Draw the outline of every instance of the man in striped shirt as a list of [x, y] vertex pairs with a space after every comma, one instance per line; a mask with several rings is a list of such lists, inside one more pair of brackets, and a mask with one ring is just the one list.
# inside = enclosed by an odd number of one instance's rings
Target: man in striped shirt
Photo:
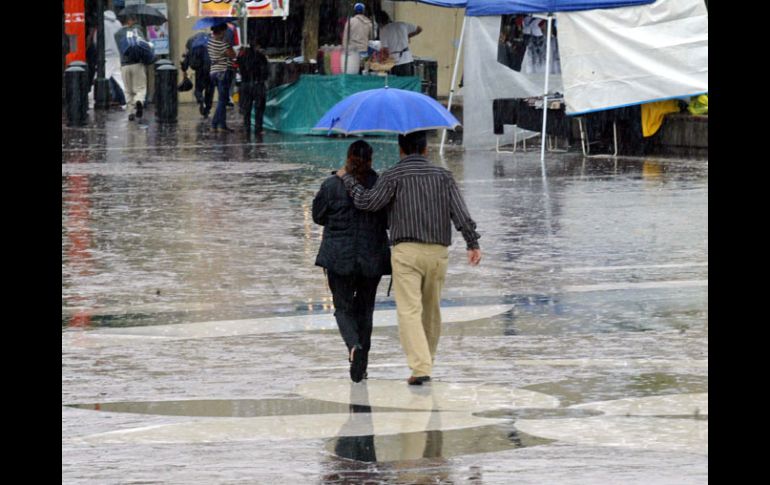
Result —
[[226, 24], [222, 24], [211, 27], [212, 33], [208, 43], [208, 52], [210, 60], [210, 77], [212, 86], [216, 86], [218, 94], [218, 100], [216, 110], [212, 122], [212, 127], [215, 131], [232, 132], [233, 130], [228, 127], [226, 121], [226, 109], [229, 98], [229, 91], [234, 71], [232, 61], [236, 56], [233, 48], [225, 39]]
[[452, 221], [466, 241], [468, 261], [473, 267], [482, 260], [475, 223], [472, 219], [452, 175], [448, 170], [432, 165], [425, 157], [427, 150], [426, 132], [422, 131], [399, 136], [400, 161], [382, 174], [375, 185], [369, 190], [358, 184], [353, 176], [340, 169], [337, 173], [343, 180], [358, 209], [375, 211], [388, 206], [388, 219], [392, 248], [391, 257], [400, 339], [412, 374], [408, 381], [409, 385], [419, 385], [430, 380], [441, 328], [440, 296], [446, 276], [448, 260], [448, 248], [451, 244], [451, 227]]

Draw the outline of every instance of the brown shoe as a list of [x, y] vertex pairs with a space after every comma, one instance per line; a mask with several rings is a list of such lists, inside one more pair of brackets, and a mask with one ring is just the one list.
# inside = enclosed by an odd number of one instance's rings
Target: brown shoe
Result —
[[407, 381], [409, 385], [421, 385], [425, 382], [429, 382], [431, 380], [430, 376], [411, 376]]

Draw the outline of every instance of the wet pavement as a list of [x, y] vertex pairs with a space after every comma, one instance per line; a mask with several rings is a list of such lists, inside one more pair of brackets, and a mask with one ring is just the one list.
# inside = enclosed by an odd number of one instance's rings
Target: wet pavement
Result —
[[[577, 153], [547, 153], [547, 175], [541, 173], [538, 150], [514, 155], [449, 149], [442, 159], [433, 145], [428, 157], [453, 171], [482, 237], [483, 260], [479, 267], [467, 266], [461, 236], [455, 231], [443, 303], [445, 322], [432, 383], [417, 389], [405, 385], [408, 370], [399, 344], [392, 296], [387, 296], [388, 277], [379, 286], [368, 381], [353, 385], [348, 378], [344, 344], [334, 326], [330, 295], [321, 270], [313, 264], [323, 231], [311, 221], [311, 201], [322, 180], [341, 164], [351, 139], [264, 134], [213, 134], [191, 105], [182, 105], [177, 126], [158, 126], [149, 110], [143, 123], [129, 123], [124, 112], [97, 113], [87, 128], [62, 128], [62, 483], [678, 483], [708, 483], [708, 161], [703, 159], [649, 158], [585, 159]], [[370, 138], [378, 172], [398, 161], [394, 137]]]

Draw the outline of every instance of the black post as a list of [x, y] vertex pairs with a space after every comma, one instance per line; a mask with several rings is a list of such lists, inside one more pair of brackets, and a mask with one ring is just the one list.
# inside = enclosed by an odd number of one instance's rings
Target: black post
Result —
[[86, 118], [87, 96], [85, 100], [82, 94], [83, 88], [87, 79], [87, 73], [84, 68], [77, 66], [72, 66], [65, 69], [65, 86], [67, 126], [81, 126], [85, 124]]
[[156, 118], [159, 122], [168, 123], [177, 123], [178, 102], [177, 81], [177, 68], [171, 64], [164, 64], [157, 67], [155, 72], [156, 78]]
[[86, 62], [80, 61], [74, 61], [68, 64], [68, 68], [70, 67], [78, 67], [82, 68], [86, 72], [85, 76], [80, 77], [82, 85], [79, 91], [82, 99], [81, 102], [82, 108], [86, 113], [88, 109], [88, 93], [90, 89], [88, 77], [88, 67]]
[[104, 0], [98, 0], [97, 5], [97, 50], [98, 54], [97, 69], [97, 74], [94, 87], [94, 109], [109, 109], [109, 82], [105, 77], [105, 43], [104, 20]]
[[151, 102], [156, 105], [158, 102], [159, 80], [158, 75], [158, 68], [165, 65], [173, 65], [173, 62], [168, 59], [163, 58], [157, 59], [154, 63], [154, 74], [153, 72], [154, 83], [152, 91]]

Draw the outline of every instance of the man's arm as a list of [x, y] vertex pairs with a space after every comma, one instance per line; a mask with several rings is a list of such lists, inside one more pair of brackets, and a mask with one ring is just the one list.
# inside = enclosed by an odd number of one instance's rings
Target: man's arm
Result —
[[461, 233], [466, 242], [468, 255], [468, 260], [471, 265], [477, 265], [480, 261], [481, 257], [481, 253], [478, 242], [480, 236], [476, 231], [476, 224], [471, 218], [461, 194], [453, 178], [449, 175], [448, 179], [450, 195], [450, 216], [456, 227]]
[[346, 188], [353, 199], [355, 207], [362, 210], [375, 211], [382, 209], [390, 202], [395, 192], [395, 186], [391, 178], [387, 172], [383, 173], [372, 188], [367, 190], [360, 184], [355, 179], [351, 174], [346, 173], [345, 169], [343, 168], [337, 172], [337, 176], [342, 178]]
[[420, 34], [421, 33], [423, 29], [422, 30], [421, 26], [417, 25], [415, 30], [407, 35], [410, 38]]

